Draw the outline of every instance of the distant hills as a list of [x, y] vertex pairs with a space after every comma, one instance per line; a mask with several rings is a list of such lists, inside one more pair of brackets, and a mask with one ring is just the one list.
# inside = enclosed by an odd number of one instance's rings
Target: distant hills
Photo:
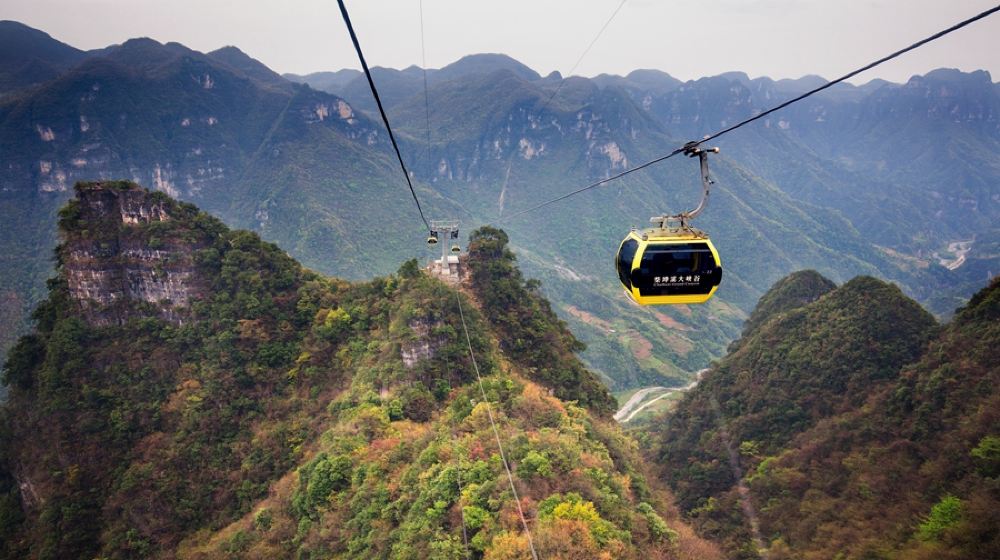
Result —
[[[298, 246], [317, 257], [310, 265], [360, 278], [397, 265], [406, 248], [420, 246], [422, 235], [416, 224], [386, 239], [365, 239], [363, 225], [396, 222], [406, 210], [406, 192], [391, 187], [377, 194], [395, 172], [385, 149], [384, 133], [337, 97], [289, 83], [240, 52], [225, 48], [206, 56], [175, 44], [162, 45], [148, 39], [138, 39], [97, 52], [47, 84], [8, 96], [0, 105], [0, 144], [4, 145], [2, 213], [8, 224], [0, 235], [4, 263], [0, 271], [9, 294], [4, 301], [17, 316], [32, 307], [51, 268], [48, 255], [55, 242], [51, 221], [76, 180], [107, 177], [142, 180], [165, 192], [196, 200], [220, 215], [244, 217], [234, 221], [266, 228], [274, 222], [291, 235], [284, 238], [292, 251]], [[292, 221], [271, 221], [287, 212]], [[365, 205], [372, 204], [363, 215], [352, 211]], [[365, 253], [367, 246], [384, 247]], [[18, 329], [4, 329], [5, 337]], [[292, 196], [280, 196], [288, 188]], [[325, 202], [311, 199], [319, 194]]]
[[[375, 66], [372, 71], [384, 103], [391, 106], [396, 105], [423, 91], [423, 81], [425, 73], [429, 84], [435, 84], [477, 75], [491, 74], [496, 71], [506, 70], [527, 81], [535, 81], [541, 78], [538, 73], [512, 58], [501, 54], [476, 54], [467, 56], [440, 69], [423, 69], [413, 66], [400, 70]], [[316, 89], [337, 95], [351, 100], [352, 105], [366, 111], [376, 110], [367, 80], [359, 70], [345, 69], [335, 72], [319, 72], [303, 76], [291, 74], [283, 75], [290, 81], [308, 84]]]
[[16, 22], [4, 20], [0, 22], [0, 95], [42, 83], [54, 78], [87, 56], [85, 52], [54, 39], [46, 33]]
[[[891, 280], [939, 314], [948, 314], [998, 270], [996, 88], [986, 73], [935, 72], [901, 85], [874, 81], [864, 86], [839, 86], [793, 110], [725, 137], [712, 167], [718, 183], [701, 225], [717, 239], [727, 273], [718, 297], [708, 306], [638, 309], [621, 297], [609, 259], [630, 225], [643, 226], [649, 216], [696, 203], [697, 169], [680, 159], [509, 222], [502, 217], [660, 154], [818, 83], [816, 77], [777, 81], [735, 73], [683, 83], [656, 69], [594, 78], [542, 76], [504, 55], [474, 55], [427, 73], [430, 131], [427, 127], [421, 68], [377, 69], [375, 77], [402, 141], [403, 151], [431, 216], [461, 218], [465, 227], [499, 221], [517, 248], [526, 274], [541, 279], [557, 313], [589, 347], [583, 356], [614, 388], [681, 383], [723, 352], [766, 287], [795, 269], [812, 268], [839, 282], [861, 273]], [[6, 156], [0, 175], [0, 214], [9, 226], [0, 231], [0, 317], [7, 346], [43, 292], [56, 235], [50, 224], [74, 181], [98, 178], [131, 178], [195, 203], [236, 226], [253, 228], [316, 270], [357, 279], [390, 272], [410, 256], [427, 257], [421, 226], [392, 160], [381, 125], [365, 113], [372, 103], [363, 77], [352, 71], [283, 78], [232, 46], [205, 55], [178, 44], [139, 39], [88, 53], [75, 53], [42, 33], [8, 21], [4, 40], [18, 45], [18, 58], [2, 69], [12, 85], [0, 101], [0, 142]], [[24, 64], [36, 58], [61, 71], [35, 82]], [[943, 267], [963, 258], [955, 271]]]
[[[881, 244], [926, 257], [941, 249], [940, 238], [969, 238], [991, 231], [998, 217], [997, 202], [991, 198], [996, 192], [997, 151], [1000, 140], [1000, 99], [987, 71], [967, 73], [941, 68], [901, 85], [875, 80], [859, 87], [843, 83], [778, 115], [758, 126], [727, 139], [724, 147], [743, 166], [800, 200], [838, 209], [855, 223], [862, 234], [878, 238]], [[660, 70], [643, 70], [624, 77], [601, 75], [590, 81], [602, 88], [620, 87], [656, 119], [670, 136], [695, 139], [824, 83], [818, 75], [792, 80], [751, 79], [743, 72], [732, 72], [683, 84]], [[351, 101], [364, 96], [346, 87], [329, 90]], [[928, 204], [915, 194], [934, 197], [938, 204]], [[937, 190], [926, 190], [930, 183], [942, 186]]]

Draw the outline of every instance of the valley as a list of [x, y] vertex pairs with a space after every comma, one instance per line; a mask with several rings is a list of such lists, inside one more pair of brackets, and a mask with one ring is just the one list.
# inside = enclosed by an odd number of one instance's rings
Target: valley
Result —
[[[1000, 129], [1000, 85], [987, 70], [927, 67], [905, 79], [828, 83], [816, 74], [793, 79], [733, 71], [681, 80], [658, 68], [566, 77], [484, 48], [463, 51], [441, 67], [422, 68], [442, 44], [424, 44], [424, 2], [418, 2], [421, 66], [378, 67], [389, 51], [374, 50], [370, 75], [351, 69], [280, 75], [271, 54], [328, 35], [328, 27], [262, 48], [260, 61], [236, 46], [205, 48], [197, 27], [79, 48], [21, 22], [0, 23], [0, 560], [255, 560], [978, 560], [1000, 557]], [[698, 154], [673, 149], [737, 124], [747, 124], [710, 141], [710, 203], [693, 225], [710, 235], [718, 256], [699, 238], [632, 240], [654, 254], [722, 284], [706, 304], [639, 305], [622, 290], [656, 274], [659, 289], [682, 289], [636, 251], [632, 276], [619, 277], [621, 239], [654, 217], [694, 208], [703, 190]], [[213, 40], [266, 12], [262, 4], [220, 21], [201, 17]], [[747, 28], [769, 6], [697, 6]], [[760, 34], [761, 44], [793, 31], [786, 23], [822, 7], [779, 8], [782, 31]], [[907, 31], [928, 5], [907, 5], [891, 31]], [[391, 48], [416, 49], [392, 26], [362, 34], [392, 33]], [[560, 25], [578, 28], [585, 10], [574, 4]], [[378, 21], [418, 21], [397, 5]], [[289, 5], [265, 25], [269, 30], [298, 8]], [[620, 1], [583, 56], [626, 4]], [[634, 12], [662, 10], [656, 3], [633, 3]], [[1000, 11], [999, 5], [937, 37]], [[152, 29], [142, 16], [122, 29]], [[488, 6], [499, 22], [511, 6]], [[773, 114], [768, 109], [811, 93]]]
[[[650, 472], [634, 441], [612, 421], [613, 398], [574, 354], [580, 346], [530, 280], [523, 279], [502, 230], [482, 228], [473, 232], [469, 248], [469, 281], [460, 291], [428, 275], [411, 259], [389, 276], [353, 283], [312, 273], [250, 231], [232, 230], [195, 207], [127, 182], [77, 183], [74, 198], [60, 210], [60, 267], [30, 335], [20, 338], [2, 372], [12, 396], [0, 412], [0, 558], [76, 558], [357, 557], [520, 558], [534, 545], [544, 557], [722, 559], [716, 546], [697, 536], [678, 516], [668, 490]], [[530, 522], [530, 534], [516, 520], [523, 507]]]
[[[584, 359], [613, 389], [685, 384], [738, 337], [741, 323], [768, 286], [793, 270], [811, 267], [840, 282], [860, 273], [891, 280], [945, 318], [999, 268], [988, 240], [999, 213], [991, 189], [1000, 174], [992, 159], [999, 141], [996, 91], [987, 74], [935, 71], [905, 84], [842, 85], [782, 117], [783, 128], [770, 120], [726, 140], [713, 171], [717, 183], [701, 226], [717, 239], [726, 273], [719, 295], [708, 306], [650, 311], [623, 302], [608, 261], [629, 226], [643, 225], [649, 216], [692, 203], [697, 193], [696, 169], [683, 161], [631, 175], [618, 183], [568, 200], [559, 208], [503, 219], [531, 205], [609, 174], [797, 92], [812, 82], [749, 77], [736, 73], [683, 82], [656, 71], [570, 80], [550, 104], [542, 106], [557, 83], [503, 55], [472, 55], [429, 73], [426, 116], [419, 69], [375, 68], [407, 161], [431, 215], [460, 219], [464, 232], [494, 221], [508, 232], [528, 275], [541, 280], [547, 297], [585, 344]], [[405, 188], [396, 176], [384, 130], [365, 113], [373, 108], [362, 76], [348, 72], [284, 78], [232, 46], [208, 53], [142, 38], [88, 54], [36, 31], [7, 21], [0, 31], [24, 42], [24, 57], [43, 46], [56, 57], [53, 76], [27, 86], [15, 79], [0, 87], [0, 140], [9, 163], [0, 172], [0, 212], [9, 224], [0, 235], [4, 348], [22, 331], [52, 269], [47, 256], [56, 243], [53, 218], [75, 180], [122, 177], [140, 181], [197, 204], [235, 226], [253, 228], [316, 271], [357, 280], [391, 272], [406, 257], [430, 258]], [[951, 270], [928, 256], [949, 241], [980, 238], [965, 257], [976, 265]], [[969, 171], [948, 192], [938, 186], [945, 178], [929, 169], [956, 164]], [[953, 159], [951, 149], [926, 151], [930, 144], [983, 146]], [[874, 158], [884, 162], [878, 175], [860, 175], [855, 168]], [[971, 214], [927, 217], [939, 208], [967, 208]], [[939, 124], [918, 127], [904, 139], [899, 133], [925, 117]]]
[[[704, 374], [710, 370], [704, 369], [696, 373], [696, 379], [686, 386], [674, 388], [658, 387], [647, 387], [628, 393], [628, 399], [622, 404], [613, 416], [615, 420], [623, 424], [629, 423], [638, 415], [663, 399], [668, 399], [672, 402], [679, 400], [683, 394], [693, 389]], [[660, 415], [667, 410], [662, 408], [656, 412], [660, 414], [646, 414], [647, 418]]]

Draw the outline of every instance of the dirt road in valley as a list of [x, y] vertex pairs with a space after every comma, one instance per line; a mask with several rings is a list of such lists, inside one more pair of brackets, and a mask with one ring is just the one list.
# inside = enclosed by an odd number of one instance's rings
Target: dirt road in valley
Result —
[[[615, 413], [614, 419], [621, 423], [626, 423], [647, 407], [653, 404], [663, 398], [675, 392], [685, 392], [694, 388], [708, 369], [702, 369], [696, 373], [696, 379], [686, 386], [677, 388], [667, 388], [659, 386], [645, 388], [638, 391]], [[659, 390], [664, 390], [665, 392], [646, 402], [643, 402], [649, 394]]]
[[614, 418], [617, 421], [621, 422], [623, 418], [629, 415], [631, 411], [641, 403], [649, 393], [659, 390], [667, 389], [664, 387], [656, 386], [639, 390], [615, 413]]

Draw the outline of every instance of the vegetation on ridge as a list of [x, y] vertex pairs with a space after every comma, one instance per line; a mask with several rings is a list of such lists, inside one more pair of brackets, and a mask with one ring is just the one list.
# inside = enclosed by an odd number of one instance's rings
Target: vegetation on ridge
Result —
[[[714, 558], [715, 550], [679, 522], [664, 489], [648, 478], [636, 444], [614, 425], [577, 405], [556, 399], [515, 352], [506, 358], [477, 307], [462, 294], [421, 272], [411, 260], [395, 274], [356, 285], [315, 275], [252, 233], [232, 230], [192, 207], [123, 183], [80, 185], [79, 199], [123, 189], [147, 205], [164, 204], [169, 220], [118, 224], [118, 235], [191, 247], [199, 283], [209, 287], [181, 322], [163, 321], [155, 308], [169, 303], [126, 302], [141, 312], [111, 326], [94, 326], [81, 314], [63, 267], [36, 315], [37, 331], [20, 339], [3, 370], [12, 389], [10, 402], [3, 408], [0, 477], [0, 557], [15, 558], [274, 558], [465, 558], [464, 529], [473, 558], [522, 558], [526, 541], [475, 376], [458, 312], [458, 298], [463, 298], [471, 342], [536, 546], [549, 557], [628, 558]], [[79, 200], [63, 211], [61, 262], [67, 262], [66, 252], [100, 234]], [[557, 342], [568, 334], [561, 331], [533, 334]], [[95, 264], [112, 268], [123, 263], [111, 257]]]
[[614, 411], [615, 400], [598, 378], [586, 368], [574, 354], [586, 349], [567, 328], [565, 323], [557, 318], [546, 299], [539, 292], [540, 283], [535, 280], [524, 280], [516, 264], [516, 257], [508, 248], [508, 237], [504, 231], [485, 225], [470, 234], [468, 264], [471, 271], [473, 289], [504, 351], [536, 381], [553, 388], [557, 397], [564, 400], [574, 400], [598, 413], [606, 416]]
[[[904, 559], [918, 558], [979, 559], [1000, 555], [1000, 436], [997, 432], [1000, 397], [995, 388], [1000, 381], [1000, 282], [996, 281], [976, 295], [951, 323], [938, 328], [926, 313], [894, 287], [870, 278], [857, 278], [810, 303], [806, 299], [746, 333], [730, 355], [714, 367], [652, 440], [659, 444], [663, 475], [677, 491], [679, 505], [702, 534], [720, 542], [734, 558], [758, 558], [747, 510], [753, 512], [769, 559], [855, 558]], [[806, 293], [816, 281], [802, 274], [776, 284], [775, 293]], [[749, 492], [742, 496], [733, 479], [734, 469]]]

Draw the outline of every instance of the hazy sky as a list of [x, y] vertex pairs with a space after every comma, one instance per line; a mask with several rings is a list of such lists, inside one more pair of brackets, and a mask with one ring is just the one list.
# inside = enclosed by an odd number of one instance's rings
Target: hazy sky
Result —
[[[637, 68], [658, 68], [684, 80], [735, 70], [778, 78], [818, 74], [830, 79], [995, 5], [997, 0], [629, 0], [576, 71], [576, 75], [623, 74]], [[80, 49], [96, 48], [144, 35], [163, 42], [176, 41], [203, 52], [233, 44], [279, 72], [305, 73], [358, 66], [335, 0], [0, 0], [0, 18], [24, 22]], [[427, 66], [440, 67], [470, 53], [502, 51], [544, 74], [556, 69], [566, 74], [621, 0], [423, 0]], [[898, 82], [937, 67], [990, 70], [994, 81], [1000, 81], [1000, 17], [999, 13], [855, 79], [856, 84], [878, 77]], [[420, 0], [349, 0], [347, 4], [370, 65], [396, 67], [421, 64]]]

